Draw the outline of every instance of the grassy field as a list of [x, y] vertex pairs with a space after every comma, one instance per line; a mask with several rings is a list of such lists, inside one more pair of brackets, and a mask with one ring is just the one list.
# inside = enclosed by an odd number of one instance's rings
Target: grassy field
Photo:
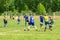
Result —
[[21, 20], [20, 24], [17, 24], [17, 20], [8, 19], [8, 22], [7, 27], [4, 28], [3, 21], [3, 19], [0, 19], [0, 40], [60, 40], [60, 19], [57, 18], [55, 21], [55, 23], [53, 27], [53, 31], [50, 31], [48, 28], [46, 32], [42, 31], [44, 30], [44, 25], [41, 29], [39, 23], [39, 19], [35, 19], [35, 23], [38, 28], [39, 31], [35, 31], [35, 30], [32, 26], [31, 29], [30, 31], [23, 31], [25, 30], [23, 29], [28, 27], [24, 25], [24, 20]]

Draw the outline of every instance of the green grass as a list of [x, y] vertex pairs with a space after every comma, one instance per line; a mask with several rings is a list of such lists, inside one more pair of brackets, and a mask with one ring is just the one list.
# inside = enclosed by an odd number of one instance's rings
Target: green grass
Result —
[[24, 20], [21, 20], [20, 24], [18, 26], [17, 21], [18, 20], [14, 20], [8, 19], [8, 23], [6, 28], [2, 27], [4, 26], [3, 23], [3, 19], [0, 19], [0, 40], [60, 40], [60, 19], [56, 19], [55, 23], [53, 27], [53, 31], [50, 31], [48, 28], [46, 32], [42, 31], [44, 30], [44, 26], [40, 29], [39, 25], [40, 27], [39, 22], [39, 20], [37, 19], [35, 19], [35, 23], [38, 28], [38, 30], [41, 30], [39, 31], [35, 31], [35, 30], [32, 26], [30, 31], [24, 31], [23, 29], [28, 27], [24, 25]]

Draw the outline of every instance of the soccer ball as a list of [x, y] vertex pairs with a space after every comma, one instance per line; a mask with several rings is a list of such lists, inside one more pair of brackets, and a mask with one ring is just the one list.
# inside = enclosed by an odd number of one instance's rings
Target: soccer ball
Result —
[[26, 28], [24, 28], [24, 31], [26, 31]]

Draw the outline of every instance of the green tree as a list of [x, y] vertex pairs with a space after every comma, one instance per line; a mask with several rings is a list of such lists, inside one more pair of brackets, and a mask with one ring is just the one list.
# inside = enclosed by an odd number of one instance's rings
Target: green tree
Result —
[[41, 13], [44, 14], [46, 13], [46, 10], [43, 4], [39, 3], [37, 7], [37, 12], [41, 14]]
[[0, 15], [3, 11], [4, 13], [4, 0], [0, 0]]

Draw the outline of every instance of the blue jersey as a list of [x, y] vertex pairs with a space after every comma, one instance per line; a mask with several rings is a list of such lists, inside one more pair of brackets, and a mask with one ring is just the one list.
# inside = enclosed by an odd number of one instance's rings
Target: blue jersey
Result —
[[6, 18], [4, 18], [4, 22], [6, 25], [7, 21]]
[[42, 16], [40, 16], [40, 22], [44, 23], [42, 22], [44, 22], [44, 17]]
[[33, 16], [30, 16], [30, 23], [34, 23], [34, 19]]
[[28, 20], [28, 16], [26, 15], [24, 16], [25, 20]]

